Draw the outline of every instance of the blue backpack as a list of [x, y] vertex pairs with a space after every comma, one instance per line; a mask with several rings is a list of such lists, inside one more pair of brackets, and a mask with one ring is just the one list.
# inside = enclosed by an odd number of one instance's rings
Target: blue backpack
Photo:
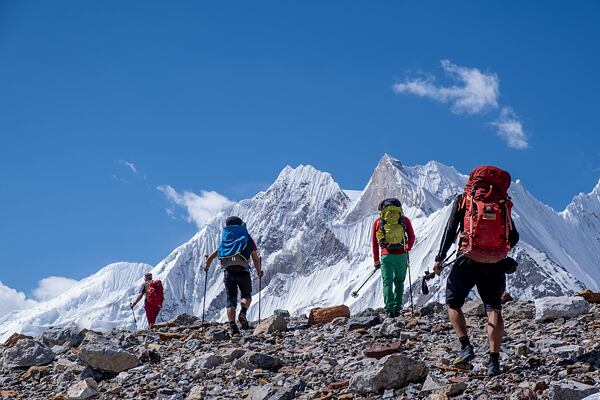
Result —
[[250, 255], [254, 250], [250, 236], [245, 225], [231, 225], [223, 228], [220, 244], [218, 250], [217, 255], [222, 267], [229, 271], [239, 271], [246, 270], [249, 265]]

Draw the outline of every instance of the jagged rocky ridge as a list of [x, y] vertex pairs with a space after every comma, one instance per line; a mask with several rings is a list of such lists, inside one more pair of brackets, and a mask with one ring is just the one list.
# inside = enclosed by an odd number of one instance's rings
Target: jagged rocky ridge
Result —
[[[30, 310], [14, 313], [0, 319], [0, 337], [4, 339], [16, 331], [37, 335], [49, 327], [76, 324], [82, 327], [103, 330], [119, 327], [133, 329], [133, 321], [128, 305], [141, 283], [141, 274], [149, 270], [165, 284], [166, 304], [159, 318], [166, 319], [183, 313], [200, 315], [202, 311], [204, 273], [201, 268], [205, 256], [216, 247], [223, 221], [229, 215], [239, 215], [246, 221], [260, 248], [266, 275], [263, 280], [262, 307], [264, 314], [279, 308], [288, 309], [295, 316], [313, 307], [344, 303], [354, 311], [381, 306], [381, 280], [373, 278], [366, 286], [357, 300], [349, 295], [371, 270], [370, 231], [378, 202], [385, 197], [400, 197], [416, 230], [417, 243], [411, 254], [411, 273], [416, 303], [443, 301], [445, 279], [430, 281], [431, 292], [427, 297], [420, 295], [419, 278], [432, 264], [449, 211], [448, 205], [456, 194], [462, 190], [467, 177], [452, 168], [436, 162], [414, 167], [405, 166], [386, 154], [380, 161], [363, 191], [352, 201], [328, 173], [321, 172], [310, 166], [286, 167], [267, 190], [224, 210], [210, 221], [189, 241], [179, 247], [153, 268], [144, 264], [119, 263], [108, 267], [77, 285], [61, 296]], [[509, 277], [509, 290], [515, 298], [525, 299], [572, 293], [584, 287], [599, 290], [600, 277], [600, 182], [591, 193], [577, 195], [564, 212], [558, 212], [536, 200], [518, 180], [510, 187], [514, 203], [514, 215], [522, 240], [513, 255], [522, 263], [517, 273]], [[213, 268], [208, 275], [207, 314], [211, 319], [222, 319], [225, 301], [220, 270]], [[250, 318], [257, 319], [257, 307], [251, 307]], [[258, 280], [254, 278], [254, 294], [258, 292]], [[138, 320], [144, 319], [139, 308]]]
[[[443, 306], [434, 302], [420, 308], [413, 319], [407, 309], [400, 318], [383, 319], [382, 310], [367, 309], [348, 318], [338, 317], [322, 325], [308, 326], [307, 316], [291, 316], [285, 311], [278, 311], [252, 331], [245, 331], [241, 337], [229, 338], [224, 324], [212, 323], [203, 329], [197, 316], [181, 315], [153, 331], [132, 332], [119, 330], [103, 333], [72, 328], [53, 328], [37, 339], [16, 335], [0, 347], [0, 397], [6, 399], [152, 399], [179, 400], [220, 399], [278, 400], [285, 399], [438, 399], [547, 399], [564, 400], [579, 399], [600, 392], [600, 309], [579, 298], [540, 298], [536, 302], [514, 301], [505, 305], [506, 335], [501, 356], [503, 375], [491, 379], [484, 375], [487, 359], [486, 324], [482, 304], [474, 300], [465, 307], [472, 342], [476, 348], [477, 357], [469, 370], [453, 368], [450, 362], [458, 348]], [[382, 359], [381, 346], [395, 348]]]

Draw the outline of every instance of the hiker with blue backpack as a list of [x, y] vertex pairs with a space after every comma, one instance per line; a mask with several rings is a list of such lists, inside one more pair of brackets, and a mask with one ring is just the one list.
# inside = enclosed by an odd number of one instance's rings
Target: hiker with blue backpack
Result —
[[251, 303], [252, 285], [250, 270], [250, 258], [259, 278], [263, 278], [263, 272], [261, 266], [261, 261], [257, 253], [257, 248], [256, 244], [248, 232], [246, 225], [239, 217], [233, 216], [226, 219], [226, 225], [223, 229], [219, 248], [207, 257], [204, 269], [207, 273], [214, 258], [218, 258], [224, 273], [224, 282], [227, 300], [227, 316], [229, 323], [229, 332], [231, 336], [239, 335], [240, 331], [235, 321], [238, 291], [241, 292], [241, 309], [237, 317], [242, 329], [250, 329], [246, 314]]

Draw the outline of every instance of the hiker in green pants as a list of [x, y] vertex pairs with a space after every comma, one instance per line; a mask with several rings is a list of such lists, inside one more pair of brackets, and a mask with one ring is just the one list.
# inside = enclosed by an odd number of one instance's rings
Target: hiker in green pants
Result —
[[[386, 316], [393, 318], [399, 316], [403, 301], [404, 282], [408, 266], [406, 252], [410, 251], [415, 241], [415, 237], [411, 222], [403, 213], [402, 206], [398, 199], [390, 198], [382, 201], [379, 205], [379, 216], [373, 224], [372, 241], [373, 253], [375, 268], [381, 268], [384, 301]], [[405, 236], [409, 237], [407, 242]]]

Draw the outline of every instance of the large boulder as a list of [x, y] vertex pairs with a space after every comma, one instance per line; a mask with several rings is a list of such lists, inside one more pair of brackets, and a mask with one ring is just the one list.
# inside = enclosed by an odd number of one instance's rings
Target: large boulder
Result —
[[590, 303], [596, 304], [600, 304], [600, 292], [593, 292], [589, 289], [585, 289], [577, 293], [577, 296], [580, 296]]
[[258, 368], [268, 370], [275, 371], [282, 367], [283, 364], [280, 358], [263, 353], [249, 351], [240, 358], [234, 362], [234, 366], [238, 369], [245, 368], [251, 370]]
[[75, 327], [60, 328], [52, 327], [45, 332], [42, 336], [42, 340], [47, 346], [51, 348], [55, 346], [62, 346], [66, 344], [72, 347], [76, 347], [80, 345], [85, 337], [86, 331]]
[[482, 301], [480, 300], [474, 300], [467, 302], [462, 308], [462, 309], [465, 315], [476, 316], [481, 317], [486, 316], [486, 312], [485, 307]]
[[546, 297], [535, 300], [536, 319], [540, 321], [551, 321], [559, 318], [563, 318], [567, 319], [576, 317], [582, 314], [589, 312], [591, 307], [587, 301], [580, 297], [574, 297], [561, 296], [557, 297]]
[[255, 335], [265, 334], [269, 334], [278, 331], [283, 331], [287, 330], [288, 321], [285, 317], [280, 314], [275, 314], [263, 320], [255, 329], [254, 332]]
[[345, 305], [337, 305], [337, 306], [321, 308], [314, 308], [310, 310], [308, 321], [308, 326], [310, 326], [328, 323], [339, 317], [343, 317], [350, 318], [350, 312], [349, 308]]
[[79, 353], [79, 358], [92, 368], [98, 370], [118, 373], [138, 366], [140, 362], [137, 356], [130, 352], [120, 348], [111, 343], [91, 343], [83, 346]]
[[556, 382], [551, 382], [550, 387], [549, 400], [579, 400], [591, 395], [599, 392], [600, 390], [597, 386], [593, 386], [570, 380], [563, 380]]
[[67, 392], [66, 399], [71, 400], [86, 400], [94, 397], [99, 394], [98, 386], [95, 380], [91, 378], [86, 379], [81, 381], [70, 387]]
[[47, 365], [53, 361], [56, 355], [46, 346], [42, 343], [34, 339], [25, 338], [18, 341], [13, 347], [6, 349], [3, 355], [3, 366], [6, 368], [25, 368], [33, 366]]
[[410, 383], [414, 383], [422, 381], [427, 375], [428, 370], [426, 365], [423, 361], [414, 360], [403, 354], [391, 354], [379, 360], [373, 365], [355, 374], [350, 381], [350, 389], [362, 395], [383, 390], [402, 388]]

